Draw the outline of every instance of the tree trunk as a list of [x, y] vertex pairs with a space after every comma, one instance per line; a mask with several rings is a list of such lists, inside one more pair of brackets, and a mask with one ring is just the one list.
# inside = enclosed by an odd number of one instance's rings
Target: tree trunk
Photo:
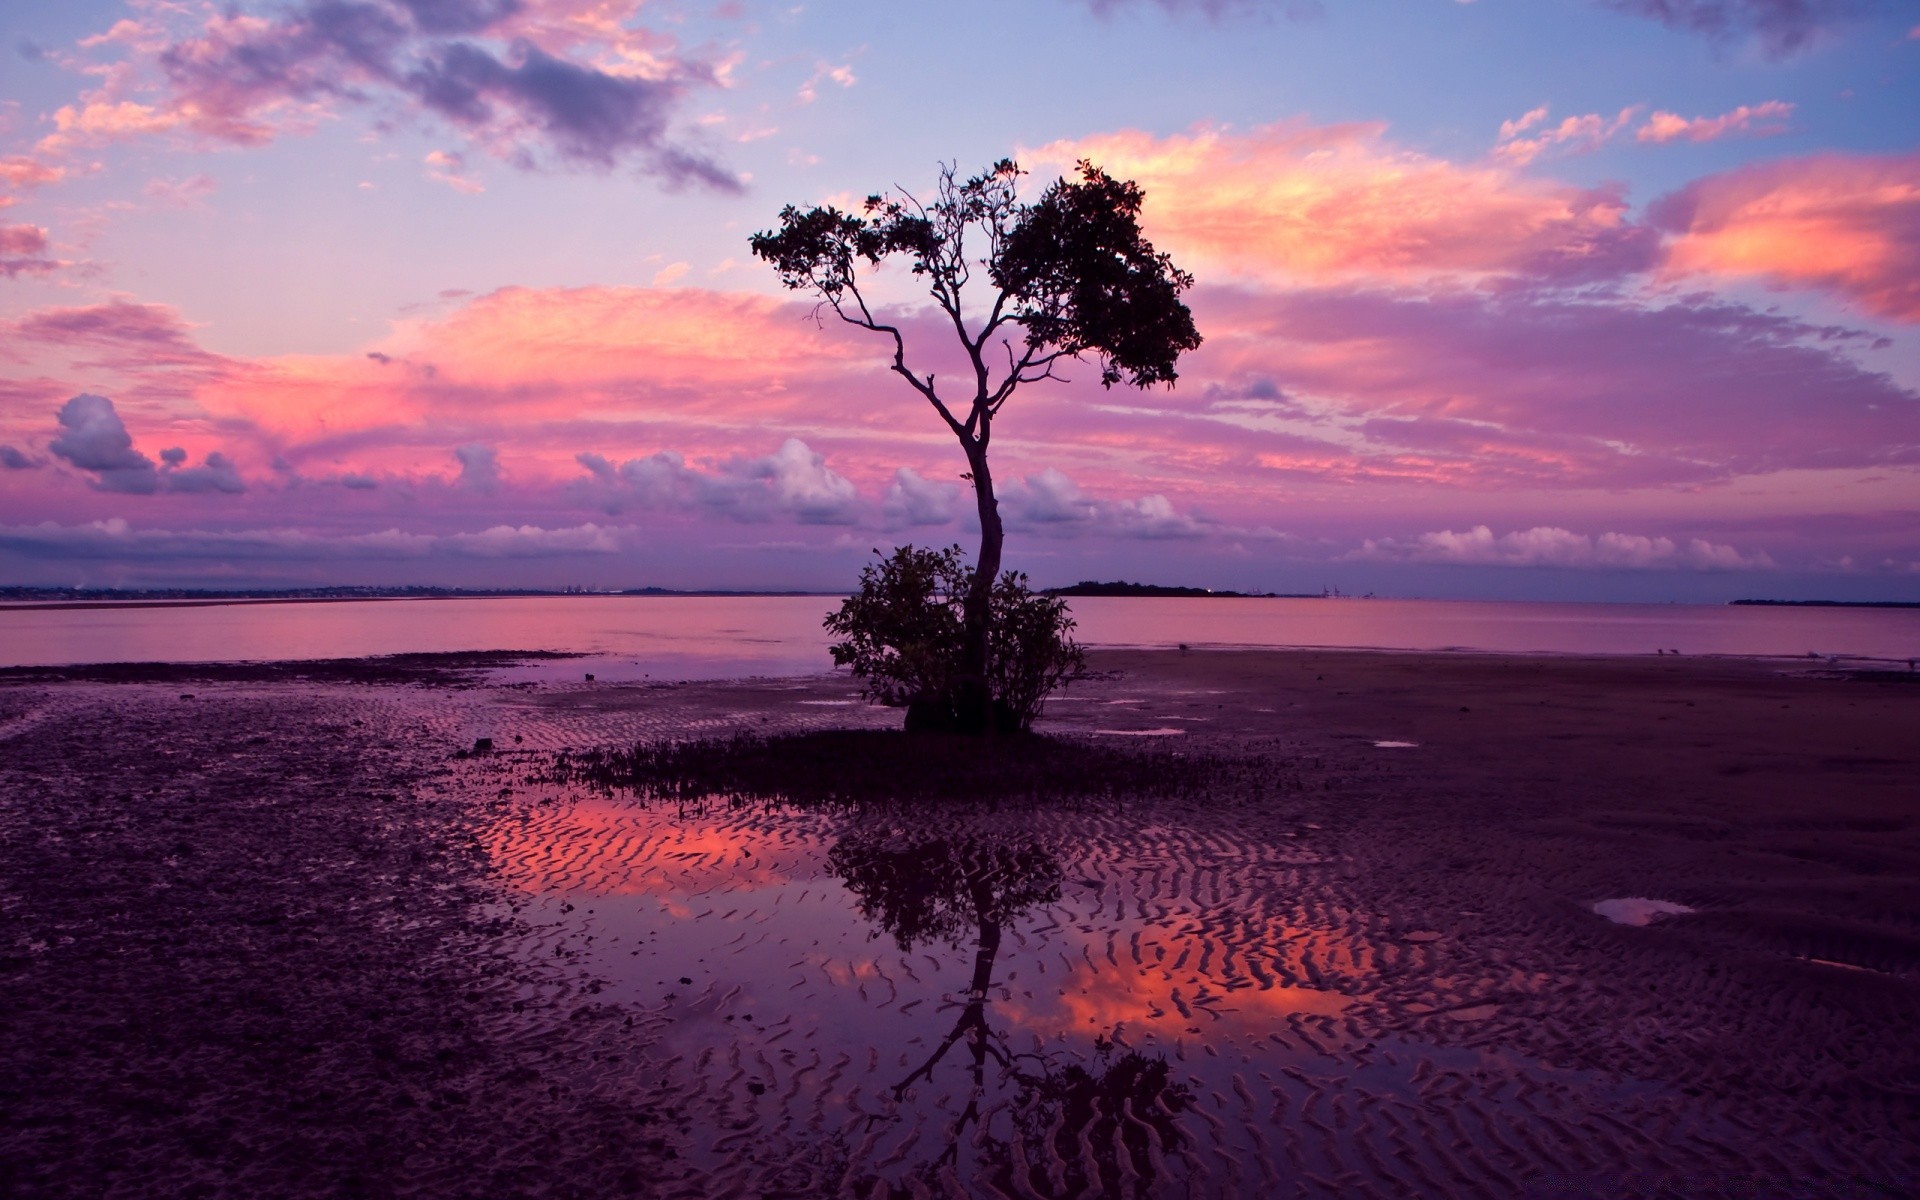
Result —
[[976, 559], [972, 587], [964, 601], [961, 673], [954, 698], [957, 723], [962, 732], [991, 733], [995, 724], [994, 699], [988, 677], [991, 592], [1000, 571], [1004, 534], [984, 446], [964, 441], [970, 465], [981, 532], [980, 549]]

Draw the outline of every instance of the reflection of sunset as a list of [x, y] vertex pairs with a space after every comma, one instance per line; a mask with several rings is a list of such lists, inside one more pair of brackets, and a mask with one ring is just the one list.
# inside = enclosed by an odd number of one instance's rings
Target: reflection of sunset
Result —
[[515, 886], [527, 892], [584, 890], [598, 895], [649, 895], [663, 898], [688, 896], [718, 890], [750, 890], [790, 883], [794, 877], [772, 854], [784, 847], [750, 831], [725, 827], [726, 817], [677, 817], [595, 796], [566, 807], [496, 824], [482, 835], [487, 851]]
[[[995, 1007], [1015, 1024], [1042, 1036], [1055, 1032], [1108, 1030], [1124, 1023], [1168, 1020], [1190, 1024], [1204, 1013], [1242, 1022], [1276, 1021], [1290, 1014], [1336, 1015], [1349, 1001], [1339, 993], [1311, 988], [1276, 985], [1262, 988], [1255, 980], [1228, 980], [1186, 971], [1170, 972], [1159, 966], [1139, 966], [1124, 958], [1121, 965], [1085, 966], [1086, 961], [1103, 962], [1098, 954], [1085, 956], [1063, 980], [1055, 974], [1038, 974], [1016, 958], [1007, 965], [1020, 976], [1009, 988], [1013, 996]], [[1161, 944], [1175, 962], [1189, 948], [1194, 959], [1201, 959], [1204, 937], [1174, 937]], [[1193, 1017], [1182, 1014], [1179, 1003], [1186, 1004]], [[997, 977], [1004, 982], [1008, 973], [1004, 968]]]

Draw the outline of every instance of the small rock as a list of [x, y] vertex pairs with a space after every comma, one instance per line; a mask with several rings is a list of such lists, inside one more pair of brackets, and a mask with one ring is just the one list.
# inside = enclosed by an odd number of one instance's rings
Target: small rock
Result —
[[475, 739], [473, 750], [473, 754], [491, 753], [494, 748], [493, 739], [489, 737], [480, 737]]

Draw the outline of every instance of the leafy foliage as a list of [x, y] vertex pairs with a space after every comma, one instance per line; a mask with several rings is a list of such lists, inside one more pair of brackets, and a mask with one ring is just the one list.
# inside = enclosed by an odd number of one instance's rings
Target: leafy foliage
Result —
[[[1009, 370], [1000, 386], [983, 390], [965, 427], [977, 430], [980, 401], [995, 410], [1018, 385], [1048, 376], [1050, 364], [1063, 357], [1096, 359], [1104, 387], [1123, 381], [1138, 387], [1175, 382], [1177, 358], [1202, 340], [1180, 296], [1194, 281], [1148, 242], [1138, 225], [1144, 194], [1136, 183], [1115, 179], [1085, 159], [1078, 164], [1079, 180], [1056, 179], [1030, 206], [1018, 198], [1019, 166], [1005, 159], [963, 182], [944, 168], [938, 196], [925, 206], [907, 194], [872, 194], [856, 216], [831, 207], [783, 208], [778, 230], [757, 233], [749, 240], [753, 253], [771, 263], [785, 287], [817, 293], [846, 320], [880, 332], [896, 332], [876, 319], [858, 290], [860, 264], [875, 266], [892, 255], [906, 255], [913, 275], [927, 279], [933, 298], [954, 321], [962, 341], [977, 357], [1003, 327], [1017, 324], [1024, 332], [1024, 351], [1017, 358], [1008, 345]], [[984, 268], [995, 291], [977, 333], [962, 320], [962, 296], [976, 266]], [[976, 260], [968, 248], [969, 236], [984, 242], [984, 254]], [[901, 364], [897, 367], [919, 388], [922, 382]]]
[[[956, 546], [940, 550], [901, 546], [891, 556], [863, 569], [859, 589], [825, 620], [826, 629], [843, 639], [830, 647], [836, 665], [848, 666], [864, 683], [864, 695], [886, 705], [950, 706], [963, 672], [964, 600], [975, 585], [975, 573]], [[1022, 573], [1008, 572], [996, 580], [990, 593], [987, 679], [1000, 727], [1026, 731], [1038, 715], [1047, 695], [1082, 674], [1084, 654], [1070, 636], [1075, 624], [1063, 600], [1032, 592]], [[933, 725], [947, 724], [936, 715]]]

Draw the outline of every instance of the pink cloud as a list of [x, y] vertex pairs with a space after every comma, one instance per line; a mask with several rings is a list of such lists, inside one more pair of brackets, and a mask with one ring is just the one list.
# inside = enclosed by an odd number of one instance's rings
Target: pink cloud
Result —
[[1711, 141], [1735, 133], [1769, 136], [1785, 132], [1785, 123], [1795, 109], [1794, 104], [1775, 100], [1752, 106], [1743, 105], [1718, 117], [1698, 117], [1690, 119], [1666, 111], [1655, 111], [1635, 135], [1639, 141], [1662, 143], [1683, 139], [1694, 142]]
[[42, 227], [28, 224], [0, 225], [0, 275], [13, 277], [24, 274], [44, 274], [57, 268], [61, 264], [44, 256], [48, 246], [47, 231]]
[[217, 369], [229, 361], [199, 348], [185, 322], [169, 306], [116, 300], [98, 305], [44, 309], [29, 314], [11, 323], [12, 332], [23, 341], [58, 347], [88, 355], [87, 365], [126, 369], [188, 366]]
[[310, 128], [339, 110], [370, 103], [432, 117], [465, 134], [482, 150], [525, 168], [545, 163], [602, 168], [631, 161], [671, 181], [738, 191], [738, 179], [669, 134], [668, 122], [688, 90], [717, 82], [713, 67], [672, 53], [667, 39], [628, 26], [638, 5], [613, 2], [524, 4], [507, 0], [372, 0], [351, 4], [306, 0], [267, 17], [233, 10], [210, 16], [184, 37], [139, 25], [136, 36], [103, 38], [92, 45], [126, 45], [127, 61], [102, 69], [104, 85], [52, 114], [56, 130], [40, 144], [48, 153], [115, 140], [176, 133], [237, 145], [261, 145], [284, 133]]
[[1532, 180], [1501, 164], [1464, 166], [1392, 146], [1378, 124], [1326, 126], [1283, 124], [1239, 134], [1215, 127], [1163, 138], [1131, 131], [1047, 144], [1024, 155], [1033, 165], [1056, 168], [1083, 157], [1141, 183], [1147, 195], [1144, 217], [1157, 244], [1201, 263], [1213, 273], [1246, 273], [1282, 280], [1369, 278], [1403, 281], [1436, 275], [1521, 272], [1572, 278], [1612, 275], [1646, 266], [1653, 256], [1653, 235], [1629, 221], [1625, 201], [1616, 188], [1584, 189]]
[[1907, 322], [1920, 320], [1920, 154], [1878, 156], [1825, 154], [1744, 167], [1698, 180], [1652, 206], [1651, 218], [1674, 235], [1665, 260], [1669, 273], [1757, 277], [1779, 286], [1832, 290], [1874, 315]]
[[[1558, 147], [1574, 153], [1591, 151], [1610, 140], [1630, 123], [1640, 110], [1638, 106], [1630, 106], [1609, 117], [1598, 114], [1570, 116], [1551, 126], [1541, 126], [1549, 111], [1544, 107], [1533, 109], [1518, 120], [1502, 122], [1499, 141], [1494, 150], [1495, 157], [1518, 166], [1529, 164], [1549, 150]], [[1540, 125], [1540, 133], [1524, 138], [1517, 135]]]
[[65, 177], [65, 169], [28, 156], [15, 155], [0, 157], [0, 182], [14, 188], [34, 187], [57, 182]]

